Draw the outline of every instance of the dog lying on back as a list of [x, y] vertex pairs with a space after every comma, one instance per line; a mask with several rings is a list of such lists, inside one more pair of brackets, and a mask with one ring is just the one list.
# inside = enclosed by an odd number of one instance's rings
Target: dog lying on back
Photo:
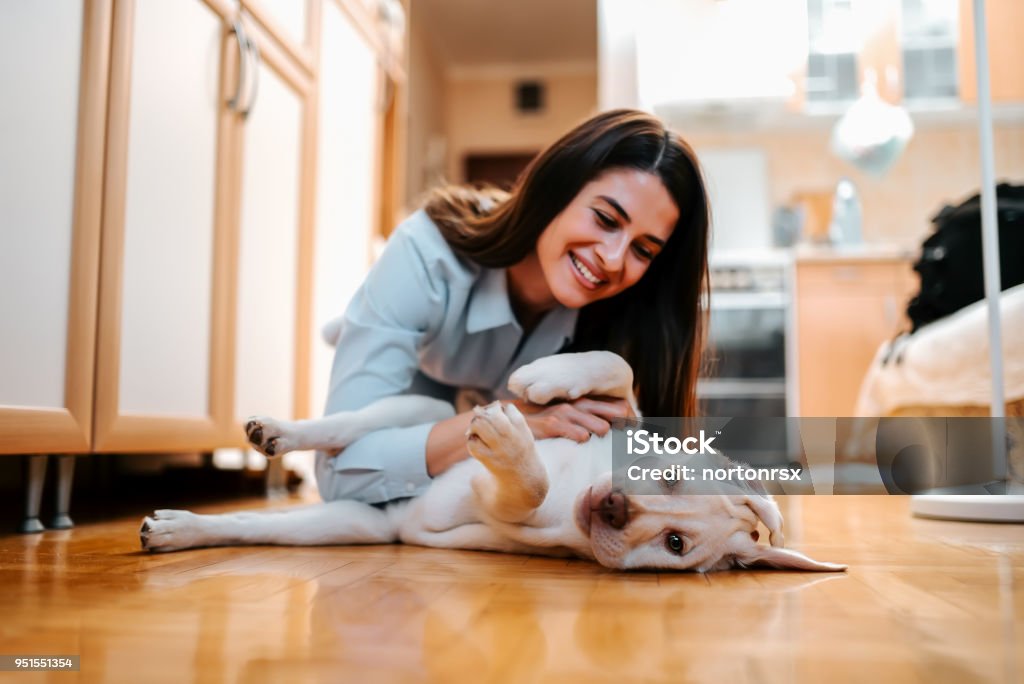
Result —
[[[768, 567], [820, 571], [842, 571], [847, 566], [821, 562], [783, 547], [782, 518], [772, 497], [755, 493], [703, 494], [680, 494], [626, 495], [613, 488], [611, 434], [581, 444], [562, 438], [535, 441], [524, 418], [514, 405], [497, 402], [477, 408], [467, 435], [467, 448], [473, 458], [460, 462], [433, 480], [427, 492], [418, 498], [391, 503], [381, 508], [345, 499], [281, 512], [247, 512], [203, 516], [184, 511], [159, 510], [144, 519], [140, 533], [143, 549], [169, 551], [205, 546], [249, 544], [326, 545], [401, 543], [445, 548], [470, 549], [587, 558], [613, 569], [660, 569], [710, 571], [738, 567]], [[445, 402], [416, 395], [385, 398], [363, 409], [297, 422], [254, 417], [245, 428], [251, 443], [263, 453], [276, 457], [293, 450], [339, 450], [371, 431], [437, 421], [453, 415], [453, 408]], [[509, 388], [518, 396], [537, 404], [595, 395], [628, 399], [633, 406], [632, 371], [622, 358], [606, 351], [548, 356], [519, 369], [510, 377]], [[768, 529], [770, 545], [757, 544], [759, 521]]]

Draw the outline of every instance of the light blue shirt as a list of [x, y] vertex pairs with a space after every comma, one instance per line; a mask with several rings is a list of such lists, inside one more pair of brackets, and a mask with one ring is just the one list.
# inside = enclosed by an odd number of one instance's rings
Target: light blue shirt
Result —
[[[345, 312], [334, 360], [325, 414], [361, 408], [383, 397], [400, 394], [423, 394], [452, 401], [458, 388], [473, 388], [492, 398], [511, 398], [506, 386], [510, 372], [534, 360], [559, 352], [573, 337], [578, 311], [558, 306], [547, 313], [526, 339], [509, 302], [506, 269], [486, 268], [455, 256], [433, 221], [421, 210], [400, 224]], [[385, 429], [366, 435], [333, 458], [322, 452], [317, 455], [318, 486], [325, 501], [343, 498], [375, 503], [422, 494], [430, 483], [425, 460], [426, 444], [433, 422], [412, 427]]]

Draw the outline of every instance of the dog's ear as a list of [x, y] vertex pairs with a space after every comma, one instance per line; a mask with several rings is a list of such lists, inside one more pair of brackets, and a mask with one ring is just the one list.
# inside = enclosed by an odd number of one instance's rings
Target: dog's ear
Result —
[[830, 563], [817, 561], [797, 551], [775, 547], [763, 546], [752, 543], [734, 555], [736, 565], [747, 568], [768, 568], [826, 572], [838, 572], [846, 570], [847, 566], [843, 564]]
[[778, 506], [770, 496], [748, 495], [743, 497], [743, 503], [749, 507], [767, 528], [770, 534], [770, 543], [772, 547], [783, 547], [785, 542], [782, 530], [783, 522]]

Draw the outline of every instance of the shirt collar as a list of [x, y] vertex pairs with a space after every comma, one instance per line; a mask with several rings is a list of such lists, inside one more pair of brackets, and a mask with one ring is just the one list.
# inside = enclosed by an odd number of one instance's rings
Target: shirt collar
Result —
[[517, 323], [511, 307], [507, 290], [506, 269], [484, 269], [483, 273], [476, 283], [470, 296], [466, 322], [467, 332], [473, 333], [510, 324]]
[[[485, 269], [473, 289], [468, 306], [466, 325], [467, 332], [474, 333], [511, 324], [521, 329], [512, 309], [508, 292], [506, 269]], [[578, 313], [576, 309], [557, 306], [546, 314], [539, 323], [532, 336], [542, 335], [547, 338], [559, 338], [565, 343], [571, 342], [574, 334]]]

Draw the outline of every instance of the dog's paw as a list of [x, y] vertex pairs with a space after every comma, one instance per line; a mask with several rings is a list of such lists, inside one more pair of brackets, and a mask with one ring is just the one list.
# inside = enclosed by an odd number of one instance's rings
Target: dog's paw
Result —
[[518, 369], [510, 377], [508, 383], [509, 390], [517, 396], [533, 403], [543, 405], [557, 399], [577, 399], [586, 393], [587, 387], [570, 373], [564, 361], [555, 357], [544, 357]]
[[280, 422], [272, 418], [260, 416], [253, 416], [248, 419], [245, 425], [245, 433], [250, 444], [258, 451], [268, 457], [274, 457], [283, 455], [294, 449], [292, 441], [288, 438], [285, 426]]
[[164, 552], [180, 550], [208, 544], [201, 517], [188, 511], [178, 510], [156, 510], [152, 517], [144, 517], [139, 533], [142, 549], [153, 552]]
[[632, 380], [632, 370], [622, 358], [610, 352], [599, 351], [570, 354], [562, 354], [542, 358], [518, 369], [510, 376], [508, 384], [509, 390], [518, 396], [535, 404], [546, 404], [557, 399], [574, 400], [587, 395], [600, 395], [624, 398], [631, 392]]
[[519, 410], [512, 404], [493, 403], [483, 407], [476, 407], [467, 435], [467, 448], [473, 457], [487, 465], [502, 470], [510, 469], [520, 462], [528, 451], [534, 448], [534, 442], [531, 430]]

